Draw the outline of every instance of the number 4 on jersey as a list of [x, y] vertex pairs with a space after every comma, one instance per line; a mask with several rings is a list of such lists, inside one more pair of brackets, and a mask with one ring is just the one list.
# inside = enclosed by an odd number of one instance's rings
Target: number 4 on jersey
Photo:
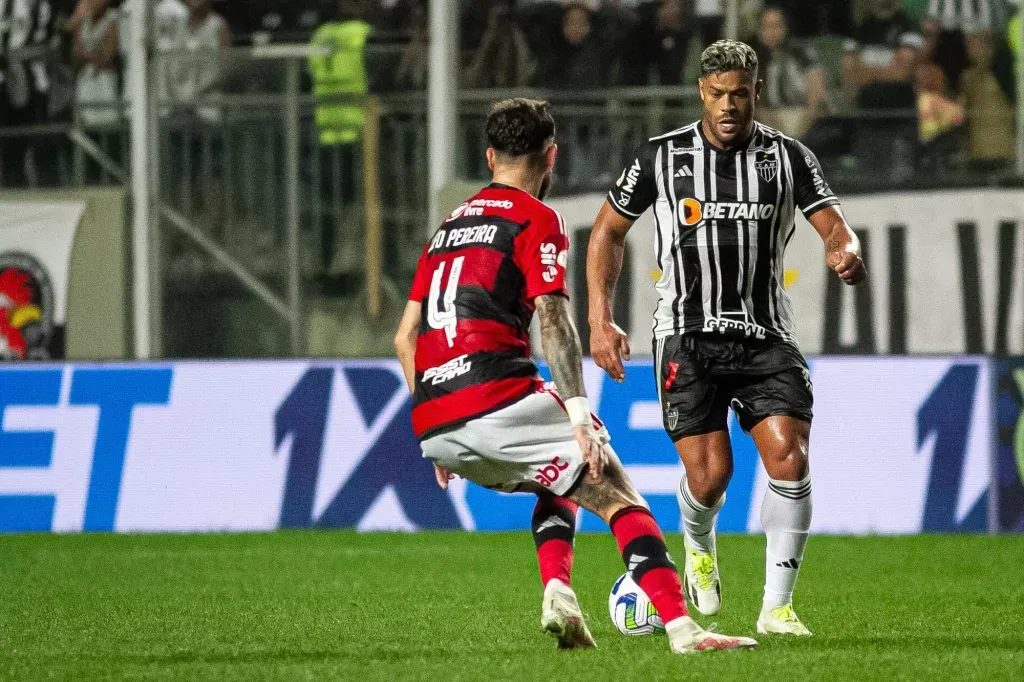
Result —
[[428, 301], [427, 320], [432, 329], [444, 329], [449, 347], [453, 347], [456, 334], [457, 318], [455, 304], [458, 283], [465, 257], [461, 256], [453, 260], [446, 287], [443, 301], [439, 301], [440, 296], [441, 282], [444, 276], [445, 262], [441, 263], [433, 273]]

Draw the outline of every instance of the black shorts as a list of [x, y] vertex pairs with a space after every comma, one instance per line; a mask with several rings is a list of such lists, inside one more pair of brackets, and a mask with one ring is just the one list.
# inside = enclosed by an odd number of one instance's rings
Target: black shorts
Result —
[[793, 344], [780, 340], [733, 340], [707, 335], [666, 336], [654, 341], [655, 371], [665, 428], [674, 442], [682, 438], [727, 429], [728, 407], [735, 411], [744, 430], [749, 432], [757, 423], [770, 416], [790, 416], [811, 423], [813, 399], [808, 367], [804, 358]]

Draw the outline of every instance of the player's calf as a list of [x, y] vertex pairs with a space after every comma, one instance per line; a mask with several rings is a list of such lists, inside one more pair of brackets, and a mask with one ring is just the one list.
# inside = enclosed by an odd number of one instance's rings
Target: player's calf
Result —
[[531, 526], [536, 548], [542, 585], [546, 587], [550, 581], [557, 579], [567, 586], [571, 584], [570, 578], [573, 560], [573, 545], [575, 533], [578, 505], [568, 498], [556, 497], [549, 494], [539, 494], [533, 514]]

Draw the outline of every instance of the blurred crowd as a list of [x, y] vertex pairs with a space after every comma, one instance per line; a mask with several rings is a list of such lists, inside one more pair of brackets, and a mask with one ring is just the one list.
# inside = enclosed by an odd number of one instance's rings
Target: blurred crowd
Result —
[[[826, 159], [875, 167], [890, 180], [900, 180], [931, 165], [949, 167], [950, 162], [985, 171], [1006, 168], [1014, 151], [1015, 65], [1020, 61], [1020, 0], [736, 0], [735, 26], [727, 26], [727, 0], [460, 0], [460, 85], [472, 89], [532, 87], [569, 94], [612, 87], [689, 85], [695, 82], [700, 49], [731, 29], [757, 48], [764, 83], [761, 118], [789, 133], [801, 136]], [[163, 116], [177, 116], [200, 125], [216, 125], [221, 115], [214, 95], [224, 89], [259, 90], [265, 73], [228, 68], [229, 46], [273, 42], [312, 42], [327, 47], [331, 55], [310, 60], [306, 85], [318, 94], [411, 92], [426, 87], [429, 39], [426, 0], [153, 0], [154, 52], [159, 63], [151, 88], [159, 96]], [[45, 185], [50, 155], [44, 148], [26, 157], [28, 142], [11, 129], [75, 120], [86, 129], [118, 125], [128, 95], [122, 71], [131, 35], [130, 18], [120, 0], [0, 0], [0, 184], [20, 185], [31, 172]], [[337, 106], [316, 111], [323, 144], [347, 144], [358, 139], [362, 118], [358, 108]]]

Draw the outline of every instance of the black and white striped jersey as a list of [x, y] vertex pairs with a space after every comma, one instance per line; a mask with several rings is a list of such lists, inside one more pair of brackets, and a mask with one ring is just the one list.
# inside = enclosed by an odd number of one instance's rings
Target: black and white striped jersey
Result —
[[633, 221], [653, 205], [656, 222], [656, 253], [662, 274], [656, 286], [660, 298], [654, 321], [654, 337], [709, 332], [742, 338], [780, 338], [795, 343], [792, 307], [783, 286], [783, 256], [795, 229], [795, 208], [799, 208], [807, 217], [819, 210], [840, 203], [827, 184], [815, 155], [798, 141], [759, 123], [747, 144], [728, 151], [719, 150], [706, 139], [699, 121], [642, 144], [610, 193], [607, 201], [623, 216]]

